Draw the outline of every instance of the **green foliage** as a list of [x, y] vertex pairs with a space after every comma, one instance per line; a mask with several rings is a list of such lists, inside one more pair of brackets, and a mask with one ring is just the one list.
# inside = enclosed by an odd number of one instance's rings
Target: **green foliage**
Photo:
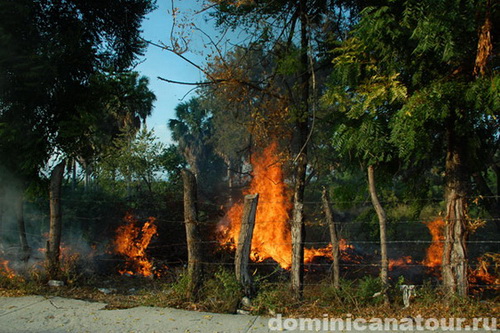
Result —
[[203, 289], [203, 297], [207, 299], [209, 303], [209, 308], [211, 311], [227, 313], [234, 313], [243, 295], [241, 287], [235, 276], [234, 272], [223, 268], [220, 268], [214, 275], [214, 277], [204, 282]]
[[187, 300], [188, 288], [188, 287], [190, 283], [190, 279], [186, 271], [185, 271], [180, 274], [175, 282], [170, 287], [176, 296], [183, 300]]
[[176, 119], [169, 119], [168, 126], [172, 133], [172, 139], [178, 143], [177, 147], [184, 159], [198, 178], [198, 184], [203, 193], [215, 193], [223, 175], [225, 172], [223, 162], [219, 156], [215, 153], [215, 149], [212, 140], [213, 130], [212, 113], [200, 102], [200, 98], [193, 98], [187, 102], [180, 103], [175, 109], [176, 115]]
[[357, 296], [361, 301], [367, 304], [377, 304], [383, 302], [383, 298], [381, 295], [375, 296], [378, 292], [379, 294], [382, 290], [382, 285], [380, 279], [377, 277], [366, 276], [358, 281]]
[[129, 194], [132, 187], [146, 186], [147, 190], [152, 191], [152, 184], [159, 179], [162, 170], [164, 145], [158, 141], [153, 132], [143, 129], [136, 134], [131, 136], [130, 132], [124, 132], [115, 139], [112, 146], [108, 148], [104, 159], [97, 165], [98, 169], [98, 174], [97, 179], [100, 184], [119, 195], [125, 193]]
[[[443, 195], [445, 159], [451, 144], [457, 144], [463, 152], [461, 159], [468, 169], [464, 179], [470, 179], [472, 174], [479, 172], [486, 174], [489, 167], [498, 164], [498, 156], [494, 154], [499, 142], [498, 127], [500, 123], [498, 62], [494, 56], [489, 59], [486, 75], [474, 76], [473, 71], [478, 45], [478, 32], [483, 24], [487, 10], [494, 17], [498, 17], [498, 8], [488, 7], [487, 2], [471, 0], [463, 2], [413, 1], [397, 1], [365, 8], [358, 23], [344, 42], [333, 45], [333, 71], [322, 99], [323, 108], [331, 113], [330, 120], [334, 128], [331, 132], [331, 143], [344, 169], [357, 169], [360, 165], [378, 164], [376, 169], [404, 186], [394, 192], [395, 198], [406, 199], [436, 198]], [[443, 208], [421, 203], [413, 205], [406, 215], [412, 217], [436, 214]], [[400, 207], [386, 205], [389, 217], [396, 220], [404, 218]], [[383, 194], [384, 201], [392, 195], [388, 192]], [[397, 178], [390, 175], [397, 170]]]
[[379, 278], [367, 276], [357, 281], [351, 280], [347, 280], [341, 279], [339, 289], [335, 288], [329, 283], [325, 285], [323, 293], [324, 297], [321, 301], [326, 303], [324, 304], [333, 303], [335, 307], [340, 305], [344, 308], [348, 308], [359, 309], [364, 306], [368, 306], [372, 305], [381, 304], [383, 300], [382, 296], [373, 296], [382, 291], [381, 283]]
[[251, 301], [254, 307], [254, 311], [258, 314], [262, 314], [279, 313], [285, 308], [291, 305], [291, 301], [293, 298], [293, 296], [288, 285], [282, 283], [278, 283], [262, 282], [259, 286], [259, 290], [257, 296]]
[[17, 176], [31, 182], [35, 181], [53, 153], [77, 156], [84, 147], [89, 147], [89, 126], [99, 124], [99, 118], [96, 113], [92, 79], [95, 74], [113, 68], [119, 72], [128, 69], [142, 52], [145, 46], [139, 35], [141, 21], [154, 7], [150, 0], [116, 2], [112, 1], [70, 1], [23, 0], [19, 1], [3, 1], [0, 6], [0, 143], [0, 155], [5, 157], [1, 162], [4, 167]]

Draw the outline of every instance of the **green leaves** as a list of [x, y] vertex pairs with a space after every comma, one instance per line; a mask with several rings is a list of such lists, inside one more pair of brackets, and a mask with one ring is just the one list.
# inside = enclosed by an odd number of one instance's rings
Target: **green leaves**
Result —
[[478, 30], [484, 20], [484, 3], [480, 1], [440, 1], [421, 0], [400, 1], [396, 0], [385, 6], [366, 8], [362, 13], [362, 17], [348, 39], [332, 51], [335, 56], [328, 87], [322, 98], [323, 107], [333, 115], [333, 124], [331, 144], [350, 170], [358, 168], [358, 162], [364, 165], [385, 162], [398, 162], [398, 172], [406, 174], [436, 174], [433, 170], [442, 170], [449, 145], [449, 132], [453, 131], [454, 138], [465, 154], [461, 157], [469, 172], [484, 170], [496, 162], [495, 152], [500, 142], [500, 100], [498, 67], [492, 61], [489, 74], [478, 77], [472, 74], [478, 39]]

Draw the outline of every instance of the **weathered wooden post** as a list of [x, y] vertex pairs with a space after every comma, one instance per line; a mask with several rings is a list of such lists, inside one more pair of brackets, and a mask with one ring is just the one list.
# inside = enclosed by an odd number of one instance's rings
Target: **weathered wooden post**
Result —
[[255, 222], [256, 212], [259, 194], [253, 194], [251, 195], [246, 195], [244, 201], [244, 207], [241, 225], [235, 259], [235, 271], [237, 279], [243, 287], [246, 296], [251, 296], [254, 292], [253, 280], [248, 271], [248, 265]]
[[326, 188], [323, 188], [322, 195], [323, 208], [326, 220], [329, 226], [330, 235], [332, 247], [333, 263], [333, 284], [334, 288], [339, 288], [340, 271], [339, 270], [339, 239], [337, 230], [335, 225], [332, 211], [330, 205], [328, 197], [328, 192]]
[[184, 187], [184, 219], [188, 251], [188, 276], [189, 282], [187, 290], [187, 297], [192, 298], [196, 296], [202, 282], [202, 276], [203, 272], [202, 265], [202, 249], [201, 234], [199, 228], [197, 204], [197, 188], [196, 179], [193, 173], [188, 170], [182, 170], [182, 175]]

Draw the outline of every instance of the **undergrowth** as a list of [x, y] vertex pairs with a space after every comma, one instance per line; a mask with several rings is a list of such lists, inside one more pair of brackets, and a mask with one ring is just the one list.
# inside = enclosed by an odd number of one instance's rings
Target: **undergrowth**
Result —
[[[274, 282], [256, 277], [256, 287], [257, 291], [246, 310], [253, 314], [272, 316], [278, 314], [294, 317], [320, 318], [326, 314], [340, 318], [348, 316], [365, 318], [378, 317], [402, 318], [419, 315], [430, 318], [461, 317], [459, 318], [500, 317], [500, 298], [498, 293], [492, 293], [488, 299], [472, 296], [468, 298], [453, 298], [447, 301], [439, 288], [427, 282], [417, 288], [416, 296], [412, 298], [410, 307], [404, 308], [401, 292], [399, 286], [405, 282], [401, 279], [391, 286], [388, 291], [390, 305], [385, 305], [380, 292], [382, 287], [378, 278], [366, 277], [356, 280], [341, 280], [340, 288], [334, 288], [329, 279], [306, 285], [302, 299], [298, 300], [293, 297], [287, 281]], [[220, 268], [211, 272], [205, 272], [203, 284], [195, 298], [188, 298], [187, 291], [189, 280], [185, 272], [167, 277], [155, 279], [125, 276], [86, 277], [73, 273], [69, 274], [65, 286], [56, 288], [47, 286], [47, 279], [42, 270], [32, 270], [24, 277], [0, 274], [0, 296], [16, 296], [33, 294], [58, 296], [105, 302], [108, 304], [107, 308], [125, 308], [141, 306], [173, 307], [192, 310], [225, 313], [235, 313], [238, 308], [242, 308], [241, 301], [244, 295], [232, 271]]]

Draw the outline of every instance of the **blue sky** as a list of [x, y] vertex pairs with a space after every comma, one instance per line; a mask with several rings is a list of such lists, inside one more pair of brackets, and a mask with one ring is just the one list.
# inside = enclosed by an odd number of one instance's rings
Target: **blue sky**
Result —
[[[167, 143], [171, 142], [167, 127], [168, 119], [174, 118], [174, 110], [176, 105], [180, 103], [183, 96], [185, 101], [194, 96], [193, 92], [184, 97], [194, 87], [172, 84], [158, 80], [158, 76], [174, 80], [190, 82], [196, 82], [204, 80], [202, 73], [197, 69], [173, 53], [153, 46], [149, 46], [142, 63], [134, 69], [150, 79], [150, 88], [156, 95], [157, 99], [153, 113], [147, 120], [148, 129], [153, 129], [161, 142]], [[171, 0], [157, 0], [157, 9], [148, 15], [142, 26], [143, 32], [143, 37], [156, 43], [162, 42], [169, 45], [173, 19], [171, 11], [172, 5]], [[212, 35], [216, 32], [211, 25], [205, 23], [203, 14], [194, 15], [194, 11], [202, 9], [202, 2], [197, 0], [176, 0], [173, 5], [179, 9], [178, 19], [182, 24], [182, 19], [192, 20], [199, 28]], [[176, 29], [175, 32], [181, 32], [191, 39], [189, 45], [190, 50], [182, 55], [202, 66], [204, 58], [203, 39], [200, 32], [189, 30]]]

